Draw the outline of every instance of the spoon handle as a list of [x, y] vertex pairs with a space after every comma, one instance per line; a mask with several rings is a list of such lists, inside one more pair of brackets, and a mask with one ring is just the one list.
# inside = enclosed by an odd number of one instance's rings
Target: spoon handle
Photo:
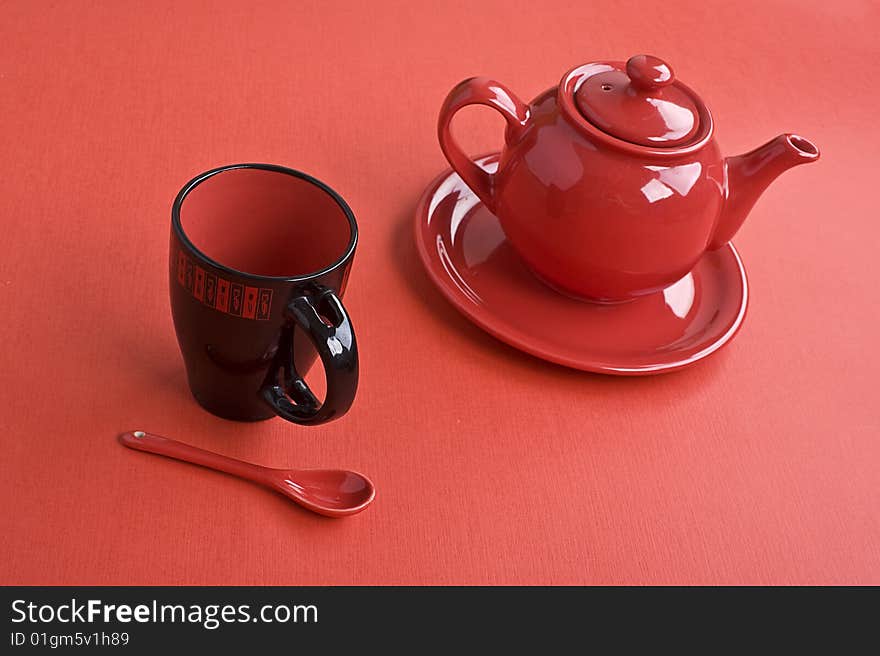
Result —
[[178, 441], [142, 431], [130, 431], [119, 435], [119, 441], [125, 446], [133, 449], [152, 453], [195, 464], [223, 472], [264, 485], [271, 485], [273, 480], [271, 476], [272, 469], [231, 458], [195, 447]]

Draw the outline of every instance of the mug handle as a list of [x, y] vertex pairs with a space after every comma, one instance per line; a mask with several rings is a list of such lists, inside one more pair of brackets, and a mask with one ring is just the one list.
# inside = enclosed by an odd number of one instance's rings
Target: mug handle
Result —
[[505, 143], [510, 144], [522, 134], [530, 115], [530, 108], [504, 85], [492, 79], [484, 77], [475, 77], [463, 81], [450, 91], [440, 111], [438, 123], [438, 137], [442, 151], [455, 171], [490, 211], [495, 211], [494, 184], [494, 175], [485, 171], [463, 152], [454, 139], [450, 131], [451, 121], [455, 113], [466, 106], [476, 104], [488, 106], [499, 112], [506, 119]]
[[[358, 360], [356, 340], [351, 322], [339, 298], [331, 289], [316, 285], [310, 293], [295, 297], [288, 304], [287, 315], [292, 321], [283, 328], [278, 351], [261, 390], [262, 397], [278, 415], [287, 420], [301, 425], [315, 425], [341, 417], [352, 405], [358, 385]], [[323, 403], [319, 402], [295, 367], [294, 354], [294, 326], [299, 326], [312, 342], [324, 366], [327, 391]]]

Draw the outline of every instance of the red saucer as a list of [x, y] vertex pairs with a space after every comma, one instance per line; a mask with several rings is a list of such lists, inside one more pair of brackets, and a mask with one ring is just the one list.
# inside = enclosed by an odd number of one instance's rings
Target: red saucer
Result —
[[[730, 341], [741, 326], [748, 305], [747, 279], [741, 260], [731, 243], [715, 252], [708, 252], [689, 275], [665, 290], [619, 305], [598, 305], [568, 297], [543, 284], [524, 265], [508, 243], [496, 217], [490, 213], [455, 173], [449, 169], [436, 179], [424, 193], [417, 208], [415, 229], [418, 252], [430, 277], [448, 300], [472, 321], [502, 341], [538, 357], [580, 370], [619, 375], [644, 375], [681, 369], [710, 355]], [[497, 154], [477, 159], [477, 163], [491, 173], [497, 168]]]

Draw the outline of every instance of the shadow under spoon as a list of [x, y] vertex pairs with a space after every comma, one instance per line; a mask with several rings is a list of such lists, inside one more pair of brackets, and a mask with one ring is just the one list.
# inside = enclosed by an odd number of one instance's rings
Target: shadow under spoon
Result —
[[316, 469], [278, 469], [261, 466], [228, 457], [157, 435], [139, 431], [130, 431], [119, 435], [119, 442], [129, 448], [165, 456], [227, 473], [259, 484], [278, 492], [306, 509], [328, 517], [342, 517], [362, 512], [373, 500], [376, 494], [373, 484], [365, 475], [346, 470]]

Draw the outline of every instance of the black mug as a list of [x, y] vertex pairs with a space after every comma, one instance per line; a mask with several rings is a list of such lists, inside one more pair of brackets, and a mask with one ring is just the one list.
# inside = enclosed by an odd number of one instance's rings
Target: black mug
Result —
[[[353, 402], [358, 384], [358, 358], [354, 330], [342, 301], [357, 242], [357, 227], [352, 211], [342, 198], [327, 185], [301, 172], [269, 164], [239, 164], [212, 169], [185, 184], [173, 203], [170, 248], [170, 282], [172, 315], [192, 394], [201, 406], [219, 417], [247, 421], [266, 419], [276, 415], [298, 424], [315, 425], [343, 416]], [[310, 390], [303, 377], [318, 356], [324, 367], [327, 391], [323, 402]]]

